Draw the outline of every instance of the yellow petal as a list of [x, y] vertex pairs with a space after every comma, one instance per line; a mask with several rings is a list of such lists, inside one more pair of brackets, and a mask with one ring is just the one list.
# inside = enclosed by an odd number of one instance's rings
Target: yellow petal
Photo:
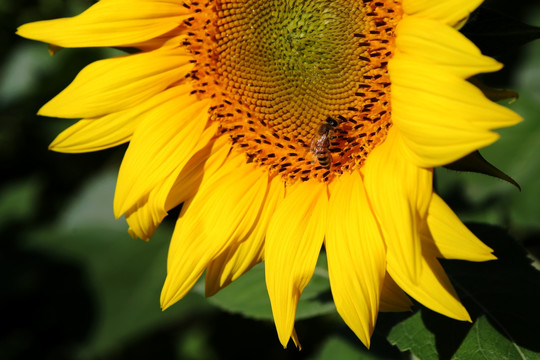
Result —
[[[231, 244], [244, 238], [253, 227], [258, 214], [261, 208], [268, 183], [268, 179], [261, 171], [250, 164], [244, 164], [236, 167], [224, 166], [220, 176], [213, 182], [202, 184], [200, 190], [192, 201], [185, 204], [176, 225], [169, 250], [167, 269], [167, 277], [162, 291], [161, 302], [163, 308], [167, 308], [184, 296], [196, 282], [210, 262], [222, 254]], [[239, 157], [245, 158], [242, 153]]]
[[328, 260], [328, 269], [331, 288], [337, 311], [362, 342], [369, 348], [371, 335], [374, 329], [379, 309], [379, 299], [386, 268], [385, 246], [379, 227], [366, 196], [363, 181], [357, 172], [340, 176], [331, 194], [329, 204], [328, 229], [325, 244]]
[[437, 312], [454, 319], [465, 321], [471, 321], [469, 316], [466, 310], [461, 303], [453, 287], [444, 270], [435, 257], [428, 254], [423, 254], [422, 261], [423, 263], [421, 276], [415, 279], [411, 279], [406, 272], [404, 272], [401, 265], [395, 257], [388, 257], [388, 272], [398, 285], [412, 297], [425, 306]]
[[229, 138], [225, 136], [215, 138], [206, 146], [192, 155], [187, 163], [183, 166], [182, 170], [176, 179], [166, 203], [167, 207], [171, 208], [194, 197], [203, 183], [211, 181], [221, 174], [221, 168], [226, 161], [227, 166], [241, 166], [246, 160], [238, 156], [231, 158], [229, 155], [231, 151], [231, 144]]
[[293, 341], [293, 342], [298, 349], [299, 350], [303, 349], [302, 348], [301, 343], [299, 341], [298, 334], [297, 336], [296, 330], [297, 329], [293, 328], [293, 332], [291, 337]]
[[186, 167], [188, 162], [194, 157], [203, 149], [212, 148], [211, 139], [216, 133], [218, 125], [214, 123], [209, 128], [208, 127], [197, 141], [197, 145], [185, 159], [180, 159], [173, 172], [155, 185], [147, 196], [142, 197], [134, 206], [125, 212], [126, 220], [129, 226], [129, 232], [134, 237], [138, 237], [144, 240], [149, 240], [152, 236], [158, 226], [172, 208], [189, 199], [175, 196], [179, 193], [175, 188], [184, 187], [188, 184], [178, 183], [179, 173]]
[[363, 168], [364, 179], [368, 197], [381, 227], [387, 247], [387, 254], [396, 259], [399, 267], [413, 282], [421, 276], [422, 268], [421, 244], [418, 229], [418, 219], [423, 217], [427, 212], [432, 192], [432, 170], [419, 168], [406, 160], [400, 152], [395, 131], [391, 128], [384, 143], [380, 145], [371, 152]]
[[133, 107], [163, 91], [172, 84], [184, 78], [193, 66], [189, 62], [191, 57], [176, 49], [174, 50], [158, 50], [97, 61], [85, 67], [68, 87], [47, 103], [39, 110], [38, 115], [66, 118], [93, 118], [116, 112]]
[[279, 177], [274, 177], [270, 182], [267, 194], [259, 216], [255, 222], [255, 226], [245, 239], [241, 239], [238, 244], [233, 244], [210, 264], [206, 271], [206, 296], [211, 296], [235, 280], [259, 262], [263, 260], [264, 250], [264, 241], [270, 220], [275, 211], [276, 207], [283, 201], [284, 195], [284, 185], [283, 180]]
[[[140, 199], [148, 194], [157, 184], [174, 171], [178, 164], [189, 159], [188, 155], [195, 148], [208, 120], [209, 100], [197, 101], [196, 97], [188, 94], [181, 97], [172, 99], [156, 107], [147, 113], [134, 134], [121, 165], [116, 188], [114, 207], [115, 215], [119, 216], [137, 203]], [[191, 104], [183, 108], [189, 101]]]
[[476, 133], [465, 129], [466, 125], [461, 129], [445, 129], [447, 137], [437, 136], [430, 138], [428, 134], [420, 134], [420, 130], [416, 137], [409, 135], [408, 131], [418, 129], [423, 125], [419, 123], [417, 124], [407, 124], [407, 130], [399, 134], [400, 150], [404, 156], [412, 163], [420, 167], [431, 168], [448, 164], [467, 155], [475, 150], [486, 146], [496, 141], [500, 137], [496, 133], [485, 131], [479, 131]]
[[326, 186], [316, 181], [308, 181], [288, 187], [285, 199], [277, 209], [270, 222], [266, 239], [265, 260], [266, 282], [276, 327], [281, 344], [285, 347], [293, 333], [294, 322], [297, 304], [303, 290], [311, 278], [313, 274], [326, 230], [326, 221], [328, 202]]
[[79, 15], [75, 17], [36, 22], [23, 25], [17, 29], [17, 34], [24, 37], [53, 44], [62, 47], [103, 47], [126, 46], [154, 38], [175, 28], [186, 18], [190, 16], [190, 10], [182, 5], [182, 2], [174, 0], [101, 0]]
[[226, 159], [229, 167], [234, 168], [242, 165], [246, 161], [240, 156], [227, 159], [231, 148], [229, 139], [223, 136], [216, 139], [211, 139], [216, 130], [217, 123], [206, 129], [197, 143], [197, 147], [187, 157], [188, 161], [182, 160], [170, 175], [154, 186], [150, 193], [143, 196], [129, 209], [125, 213], [126, 219], [130, 227], [129, 231], [132, 236], [148, 240], [169, 210], [182, 203], [191, 201], [200, 188], [202, 183], [207, 183], [214, 180], [221, 172], [219, 171]]
[[454, 25], [460, 22], [476, 9], [484, 0], [403, 0], [403, 4], [402, 4], [405, 14], [412, 15], [416, 17], [426, 18], [436, 20], [450, 25]]
[[395, 312], [410, 311], [413, 304], [409, 298], [403, 291], [395, 282], [390, 275], [386, 273], [384, 280], [380, 298], [380, 312]]
[[404, 154], [419, 167], [434, 167], [449, 163], [495, 141], [499, 135], [488, 130], [515, 124], [522, 119], [510, 110], [489, 100], [472, 84], [434, 65], [413, 60], [409, 55], [399, 53], [395, 56], [389, 66], [392, 83], [392, 120], [402, 136]]
[[135, 106], [122, 111], [116, 112], [97, 118], [85, 119], [81, 120], [58, 135], [48, 148], [59, 152], [72, 153], [89, 152], [96, 151], [116, 146], [129, 141], [140, 121], [147, 113], [163, 103], [181, 95], [186, 95], [192, 88], [183, 84], [162, 92]]
[[[392, 92], [393, 110], [396, 101], [401, 107], [405, 100], [410, 100], [410, 107], [420, 111], [422, 106], [427, 109], [421, 113], [426, 113], [434, 117], [435, 115], [442, 116], [446, 113], [445, 120], [454, 119], [464, 119], [472, 125], [481, 129], [494, 129], [513, 125], [521, 120], [519, 116], [507, 108], [488, 100], [477, 87], [451, 73], [444, 71], [435, 65], [417, 61], [407, 54], [397, 53], [393, 59], [389, 70], [392, 80]], [[448, 120], [448, 127], [453, 127], [453, 122]], [[408, 115], [412, 116], [409, 110]]]
[[438, 195], [433, 194], [428, 212], [427, 223], [431, 234], [430, 239], [436, 247], [438, 253], [443, 257], [447, 259], [458, 259], [472, 261], [484, 261], [496, 259], [496, 257], [492, 254], [492, 250], [476, 237], [459, 219], [443, 200]]
[[480, 73], [496, 71], [502, 68], [502, 64], [487, 56], [483, 56], [478, 48], [464, 36], [453, 28], [438, 21], [413, 17], [405, 17], [400, 21], [396, 31], [397, 35], [396, 40], [396, 45], [399, 50], [404, 53], [419, 61], [426, 61], [441, 67], [450, 72], [464, 79], [476, 74]]
[[83, 119], [68, 128], [58, 135], [49, 146], [49, 150], [66, 153], [80, 153], [97, 151], [117, 146], [129, 141], [137, 125], [140, 118], [135, 118], [130, 115], [134, 113], [135, 108], [94, 119]]

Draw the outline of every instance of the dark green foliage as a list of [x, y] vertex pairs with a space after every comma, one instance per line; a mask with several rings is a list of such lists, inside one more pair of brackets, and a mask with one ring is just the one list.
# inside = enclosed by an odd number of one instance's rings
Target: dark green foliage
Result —
[[517, 244], [504, 230], [491, 226], [474, 224], [470, 227], [477, 236], [494, 249], [498, 260], [485, 263], [474, 263], [459, 261], [446, 261], [442, 263], [473, 320], [473, 324], [454, 321], [422, 307], [419, 312], [395, 326], [390, 333], [389, 340], [403, 350], [409, 350], [421, 359], [540, 359], [540, 345], [537, 340], [540, 329], [540, 310], [537, 306], [540, 301], [540, 272], [533, 267], [524, 249]]
[[533, 26], [523, 23], [505, 12], [505, 9], [493, 10], [488, 5], [480, 8], [472, 14], [470, 20], [461, 31], [478, 46], [485, 55], [496, 56], [512, 51], [529, 42], [540, 38], [540, 27]]

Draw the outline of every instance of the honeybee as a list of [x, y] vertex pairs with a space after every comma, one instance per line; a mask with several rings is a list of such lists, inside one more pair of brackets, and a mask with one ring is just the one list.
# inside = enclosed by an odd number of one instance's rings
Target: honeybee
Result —
[[326, 122], [319, 126], [317, 133], [314, 137], [311, 143], [310, 152], [317, 160], [322, 167], [328, 169], [331, 167], [332, 161], [332, 157], [331, 153], [329, 149], [330, 144], [330, 140], [334, 138], [335, 129], [339, 125], [338, 121], [331, 117], [327, 117]]

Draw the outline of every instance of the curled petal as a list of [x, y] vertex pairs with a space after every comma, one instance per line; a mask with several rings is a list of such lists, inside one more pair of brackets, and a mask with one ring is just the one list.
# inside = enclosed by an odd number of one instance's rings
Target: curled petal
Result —
[[471, 321], [470, 317], [460, 301], [456, 292], [442, 267], [436, 258], [428, 251], [424, 251], [422, 258], [422, 272], [418, 278], [412, 279], [403, 271], [401, 265], [398, 260], [392, 257], [388, 257], [388, 272], [395, 281], [406, 293], [425, 306], [439, 313], [454, 319], [465, 321]]
[[380, 312], [394, 312], [411, 311], [413, 304], [409, 297], [405, 294], [403, 290], [399, 287], [388, 273], [386, 273], [384, 280], [380, 298]]
[[274, 177], [270, 182], [264, 203], [261, 207], [260, 214], [255, 223], [253, 230], [249, 233], [245, 239], [241, 239], [238, 243], [233, 244], [208, 266], [206, 274], [206, 296], [211, 296], [229, 284], [262, 260], [264, 256], [264, 241], [270, 220], [276, 209], [283, 200], [284, 196], [284, 185], [280, 177]]
[[448, 259], [458, 259], [472, 261], [484, 261], [497, 259], [492, 253], [492, 250], [481, 241], [465, 226], [448, 206], [437, 194], [433, 194], [428, 212], [427, 223], [429, 230], [428, 239], [427, 243], [431, 243], [431, 247], [435, 246], [438, 256]]
[[212, 155], [213, 145], [210, 141], [217, 131], [217, 125], [214, 124], [205, 130], [198, 140], [196, 146], [186, 158], [179, 162], [174, 171], [155, 184], [148, 194], [140, 198], [135, 205], [125, 212], [126, 221], [129, 225], [129, 232], [134, 237], [138, 237], [145, 240], [149, 240], [158, 226], [172, 208], [191, 198], [193, 196], [180, 196], [178, 195], [187, 192], [191, 194], [197, 191], [191, 188], [196, 183], [178, 181], [179, 175], [187, 167], [194, 164], [198, 160], [211, 162], [214, 158]]
[[209, 106], [209, 101], [199, 101], [194, 97], [187, 94], [182, 97], [174, 98], [156, 107], [146, 114], [141, 124], [136, 130], [121, 165], [116, 189], [114, 208], [117, 217], [135, 205], [139, 200], [145, 196], [160, 182], [172, 173], [180, 165], [184, 165], [189, 160], [191, 151], [198, 146], [198, 141], [206, 126], [208, 119], [207, 111]]
[[396, 260], [396, 266], [410, 278], [413, 282], [421, 276], [423, 262], [419, 232], [419, 219], [423, 218], [427, 212], [432, 192], [432, 170], [420, 168], [412, 164], [401, 155], [396, 131], [392, 128], [384, 143], [373, 150], [369, 156], [363, 169], [364, 180], [369, 200], [380, 225], [386, 242], [388, 256]]
[[[162, 291], [161, 302], [163, 308], [167, 308], [180, 299], [188, 292], [202, 274], [209, 263], [221, 255], [232, 244], [246, 237], [253, 227], [262, 205], [269, 179], [251, 164], [244, 164], [240, 161], [230, 161], [221, 168], [219, 176], [213, 181], [202, 183], [197, 195], [192, 200], [185, 204], [176, 225], [169, 250], [167, 270], [167, 277]], [[236, 157], [243, 159], [243, 155]]]

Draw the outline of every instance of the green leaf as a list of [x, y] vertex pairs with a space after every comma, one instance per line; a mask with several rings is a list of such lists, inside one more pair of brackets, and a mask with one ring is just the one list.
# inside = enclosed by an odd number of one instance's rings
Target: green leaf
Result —
[[475, 359], [480, 360], [503, 359], [527, 359], [529, 360], [540, 359], [540, 354], [522, 348], [511, 342], [497, 331], [484, 315], [475, 322], [461, 346], [452, 359], [455, 360], [464, 360]]
[[491, 325], [503, 336], [505, 341], [527, 354], [527, 349], [534, 352], [540, 352], [540, 344], [537, 340], [540, 332], [540, 291], [540, 272], [532, 266], [532, 262], [527, 253], [506, 231], [500, 228], [486, 225], [472, 224], [470, 228], [480, 239], [493, 249], [498, 260], [484, 263], [478, 263], [455, 261], [448, 261], [444, 263], [445, 267], [461, 298], [473, 318], [486, 317]]
[[[264, 262], [254, 267], [241, 277], [209, 299], [210, 302], [227, 311], [234, 313], [238, 313], [251, 318], [269, 320], [273, 319], [270, 303], [266, 288], [264, 272]], [[326, 269], [326, 259], [323, 252], [320, 257], [312, 279], [304, 291], [299, 301], [296, 316], [297, 320], [309, 318], [316, 316], [335, 312], [335, 307], [330, 292], [327, 270]], [[201, 284], [194, 290], [200, 293], [204, 293], [204, 286]]]
[[459, 346], [463, 338], [470, 327], [470, 323], [456, 321], [422, 307], [420, 311], [417, 312], [391, 329], [387, 340], [392, 344], [397, 346], [402, 351], [411, 351], [418, 359], [427, 360], [449, 359]]
[[[422, 307], [420, 311], [396, 325], [390, 332], [388, 340], [402, 351], [410, 350], [415, 356], [422, 360], [437, 359], [539, 359], [540, 346], [537, 337], [540, 332], [540, 311], [538, 307], [540, 300], [540, 272], [533, 267], [525, 252], [501, 229], [485, 225], [472, 225], [471, 230], [492, 248], [499, 260], [482, 263], [476, 263], [460, 261], [444, 261], [443, 264], [462, 301], [475, 321], [474, 325], [450, 319]], [[483, 357], [486, 351], [487, 346], [490, 350], [489, 356]]]
[[402, 351], [410, 351], [422, 360], [438, 359], [439, 355], [435, 345], [435, 335], [431, 332], [428, 329], [422, 320], [421, 312], [416, 312], [414, 315], [398, 324], [391, 330], [388, 336], [388, 340], [392, 345], [396, 345]]
[[519, 184], [509, 176], [491, 164], [481, 155], [479, 151], [476, 151], [452, 163], [445, 166], [447, 168], [452, 170], [461, 171], [473, 172], [491, 176], [495, 177], [508, 182], [516, 187], [521, 190]]
[[461, 31], [481, 49], [483, 53], [491, 56], [503, 54], [533, 40], [540, 38], [540, 28], [522, 23], [521, 21], [512, 18], [505, 14], [485, 7], [480, 7], [472, 16]]
[[[266, 290], [264, 278], [264, 264], [258, 264], [224, 289], [220, 290], [217, 294], [207, 299], [210, 303], [224, 310], [234, 313], [239, 313], [245, 316], [257, 319], [271, 320], [272, 316], [269, 299]], [[192, 290], [204, 296], [204, 283], [200, 282]]]
[[515, 90], [495, 88], [487, 85], [477, 76], [473, 76], [467, 80], [481, 90], [486, 97], [491, 100], [495, 102], [510, 99], [510, 103], [516, 102], [519, 97], [519, 95]]

